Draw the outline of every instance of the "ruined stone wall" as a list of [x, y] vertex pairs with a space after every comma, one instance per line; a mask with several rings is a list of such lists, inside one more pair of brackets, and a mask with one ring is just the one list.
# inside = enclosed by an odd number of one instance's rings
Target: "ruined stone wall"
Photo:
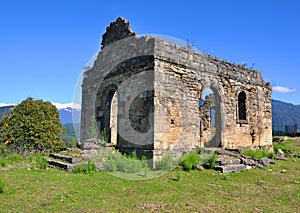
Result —
[[[201, 132], [201, 122], [198, 102], [202, 97], [204, 89], [210, 86], [214, 88], [219, 96], [219, 107], [220, 115], [217, 128], [218, 135], [212, 146], [231, 147], [245, 147], [268, 146], [272, 146], [271, 121], [271, 90], [270, 85], [265, 83], [262, 78], [259, 71], [250, 70], [240, 65], [235, 65], [207, 55], [196, 52], [190, 49], [181, 47], [159, 39], [155, 39], [155, 54], [155, 85], [163, 85], [165, 89], [174, 95], [172, 99], [176, 104], [165, 103], [166, 109], [162, 114], [169, 118], [168, 125], [164, 137], [155, 137], [155, 149], [172, 149], [172, 139], [174, 136], [173, 132], [180, 132], [180, 143], [175, 147], [186, 147], [205, 146], [208, 142], [210, 132]], [[238, 115], [238, 95], [242, 90], [246, 95], [246, 120], [239, 120]], [[155, 109], [159, 109], [156, 105], [167, 98], [160, 94], [155, 95]], [[155, 119], [155, 125], [159, 125], [159, 121], [163, 119], [158, 115]], [[170, 77], [163, 78], [159, 76], [163, 73]], [[180, 113], [174, 114], [176, 106]]]

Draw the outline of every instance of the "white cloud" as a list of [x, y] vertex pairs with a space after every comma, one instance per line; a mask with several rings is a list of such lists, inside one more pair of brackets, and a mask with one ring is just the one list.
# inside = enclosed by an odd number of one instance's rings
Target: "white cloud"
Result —
[[17, 104], [10, 104], [0, 103], [0, 107], [11, 106], [15, 106]]
[[273, 91], [281, 93], [290, 93], [297, 92], [297, 90], [295, 89], [285, 87], [281, 86], [273, 86], [272, 89]]

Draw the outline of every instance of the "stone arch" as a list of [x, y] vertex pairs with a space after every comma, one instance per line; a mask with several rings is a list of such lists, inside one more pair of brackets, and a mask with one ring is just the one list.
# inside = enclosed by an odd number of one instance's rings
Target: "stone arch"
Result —
[[198, 104], [199, 104], [200, 124], [200, 143], [206, 147], [222, 147], [222, 137], [224, 118], [223, 108], [223, 104], [224, 96], [222, 98], [223, 90], [218, 84], [214, 84], [211, 82], [209, 83], [203, 83], [202, 91], [200, 91], [200, 96]]

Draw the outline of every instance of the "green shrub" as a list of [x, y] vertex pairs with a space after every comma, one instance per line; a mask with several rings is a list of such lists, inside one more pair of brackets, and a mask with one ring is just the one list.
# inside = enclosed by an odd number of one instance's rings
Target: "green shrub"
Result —
[[183, 168], [184, 170], [189, 171], [196, 168], [199, 163], [199, 158], [198, 154], [194, 152], [191, 152], [189, 153], [185, 156], [184, 157], [181, 163], [179, 164], [184, 167]]
[[91, 173], [96, 171], [96, 167], [95, 163], [91, 162], [93, 161], [88, 160], [88, 163], [84, 165], [84, 164], [77, 166], [74, 167], [72, 171], [72, 172], [76, 174], [78, 173], [82, 173], [86, 174]]
[[0, 166], [2, 167], [6, 167], [7, 163], [7, 161], [4, 157], [0, 157]]
[[9, 154], [7, 157], [8, 161], [15, 163], [21, 162], [23, 159], [23, 157], [21, 155], [17, 154]]
[[164, 170], [166, 171], [171, 170], [175, 167], [176, 163], [176, 162], [173, 158], [171, 154], [167, 154], [163, 156], [161, 160], [155, 163], [155, 169], [158, 170]]
[[36, 158], [36, 167], [40, 169], [46, 169], [48, 167], [48, 163], [47, 159], [46, 159], [41, 155], [37, 155]]
[[2, 179], [0, 179], [0, 194], [4, 192], [4, 188], [6, 184], [6, 182]]
[[207, 162], [207, 165], [211, 168], [215, 167], [217, 165], [217, 161], [218, 155], [215, 153], [213, 153], [210, 157]]

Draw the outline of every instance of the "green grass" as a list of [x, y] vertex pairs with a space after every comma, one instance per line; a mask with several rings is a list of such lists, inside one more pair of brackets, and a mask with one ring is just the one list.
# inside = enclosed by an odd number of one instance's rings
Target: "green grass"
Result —
[[[265, 169], [253, 169], [238, 173], [224, 175], [212, 170], [205, 170], [201, 172], [194, 170], [188, 172], [177, 169], [152, 179], [142, 180], [129, 180], [121, 179], [104, 172], [96, 172], [88, 174], [75, 174], [53, 169], [46, 170], [37, 168], [28, 170], [31, 166], [30, 162], [14, 163], [0, 169], [0, 180], [5, 180], [4, 192], [0, 194], [1, 212], [298, 212], [300, 203], [300, 158], [289, 158], [288, 161], [278, 161]], [[290, 145], [296, 152], [300, 151], [300, 139], [291, 141]], [[280, 173], [284, 168], [287, 173]]]
[[17, 154], [9, 154], [7, 157], [8, 161], [13, 162], [20, 162], [24, 159], [23, 158], [21, 155]]
[[5, 180], [0, 179], [0, 194], [4, 192], [4, 188], [6, 184], [5, 181]]

